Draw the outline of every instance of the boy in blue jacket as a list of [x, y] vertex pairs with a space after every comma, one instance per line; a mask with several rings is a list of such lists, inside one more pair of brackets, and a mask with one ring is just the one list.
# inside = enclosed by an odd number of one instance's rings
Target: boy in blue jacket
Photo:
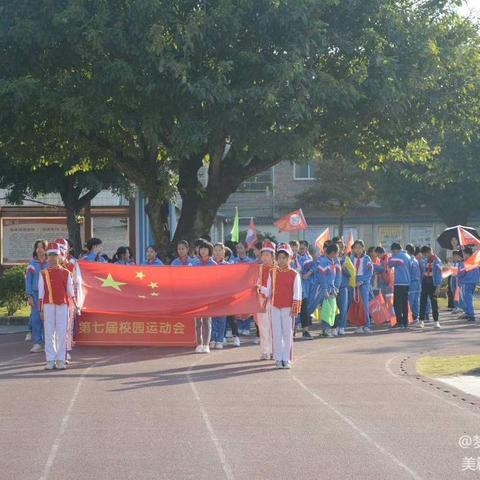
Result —
[[399, 243], [392, 243], [391, 248], [392, 256], [389, 258], [388, 263], [389, 267], [394, 269], [394, 307], [397, 323], [400, 329], [408, 329], [408, 309], [409, 291], [411, 280], [411, 276], [412, 260], [406, 251], [404, 251]]
[[415, 247], [409, 243], [406, 247], [406, 250], [409, 255], [411, 259], [411, 278], [409, 292], [409, 301], [410, 307], [412, 311], [414, 323], [418, 325], [419, 321], [420, 302], [421, 280], [420, 266], [418, 261], [415, 256]]
[[421, 284], [420, 313], [420, 322], [419, 327], [424, 328], [424, 323], [428, 298], [430, 300], [434, 322], [434, 328], [441, 328], [439, 321], [438, 300], [437, 301], [440, 286], [442, 282], [442, 264], [440, 260], [433, 252], [430, 246], [423, 246], [421, 249], [422, 259], [420, 260]]
[[[463, 287], [463, 294], [465, 306], [465, 316], [459, 317], [466, 319], [470, 322], [475, 322], [475, 313], [473, 303], [473, 296], [477, 285], [480, 281], [480, 267], [476, 267], [468, 270], [465, 267], [465, 262], [461, 261], [458, 266], [458, 278]], [[465, 261], [473, 254], [472, 248], [467, 246], [463, 251]]]

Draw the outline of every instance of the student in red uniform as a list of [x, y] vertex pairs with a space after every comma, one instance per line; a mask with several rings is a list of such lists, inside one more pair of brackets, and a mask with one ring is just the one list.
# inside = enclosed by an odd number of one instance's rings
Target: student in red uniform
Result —
[[293, 334], [296, 316], [300, 313], [302, 299], [301, 280], [299, 274], [289, 266], [293, 253], [289, 244], [285, 243], [280, 243], [277, 248], [276, 258], [277, 262], [277, 267], [273, 268], [270, 274], [267, 287], [259, 285], [259, 289], [262, 294], [271, 300], [273, 342], [274, 357], [276, 361], [276, 367], [290, 369], [291, 367], [293, 340]]
[[74, 295], [74, 290], [72, 277], [69, 271], [60, 265], [60, 249], [58, 244], [54, 243], [50, 243], [47, 250], [48, 260], [48, 269], [43, 270], [39, 279], [39, 307], [43, 315], [45, 335], [45, 342], [46, 364], [45, 369], [49, 370], [66, 368], [65, 358], [66, 354], [66, 341], [68, 318], [68, 306], [70, 301], [75, 302]]
[[[272, 329], [271, 306], [270, 298], [266, 298], [262, 305], [261, 311], [256, 314], [256, 321], [259, 331], [261, 356], [260, 360], [269, 360], [273, 358]], [[274, 267], [275, 244], [269, 240], [265, 240], [260, 249], [261, 254], [260, 257], [261, 261], [259, 275], [259, 283], [262, 287], [267, 288], [270, 275], [270, 273]]]

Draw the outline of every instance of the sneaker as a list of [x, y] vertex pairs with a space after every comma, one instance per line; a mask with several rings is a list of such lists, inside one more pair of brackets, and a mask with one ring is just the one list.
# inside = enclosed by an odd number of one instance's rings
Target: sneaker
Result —
[[67, 352], [66, 356], [66, 360], [70, 361], [71, 360], [71, 356], [69, 352]]
[[45, 366], [44, 369], [47, 370], [51, 370], [55, 369], [55, 361], [47, 361]]
[[236, 347], [240, 347], [241, 344], [240, 339], [238, 336], [234, 336], [236, 337], [233, 337], [233, 345]]
[[364, 333], [364, 328], [360, 326], [361, 327], [357, 327], [355, 330], [355, 333], [358, 334]]
[[313, 338], [310, 332], [308, 331], [304, 331], [302, 335], [302, 338], [308, 340], [313, 340]]
[[210, 347], [208, 345], [204, 345], [206, 346], [203, 346], [203, 350], [202, 353], [209, 354], [210, 352]]
[[363, 330], [365, 334], [369, 334], [373, 332], [372, 331], [369, 327], [363, 327], [365, 328]]
[[216, 345], [216, 342], [215, 341], [211, 341], [209, 345], [210, 350], [211, 349], [214, 349]]
[[457, 318], [460, 319], [465, 320], [470, 318], [468, 314], [464, 313]]
[[452, 309], [451, 313], [455, 315], [461, 313], [461, 309], [457, 308], [453, 308], [455, 309]]
[[223, 342], [215, 342], [215, 344], [214, 348], [217, 349], [223, 349]]
[[440, 329], [441, 327], [440, 323], [439, 321], [435, 321], [434, 324], [434, 328], [436, 329]]
[[198, 345], [195, 350], [195, 353], [204, 353], [204, 346], [202, 345]]
[[286, 361], [282, 362], [283, 364], [283, 368], [286, 369], [291, 369], [292, 367], [292, 365], [290, 361]]
[[57, 369], [62, 370], [66, 369], [66, 365], [64, 361], [58, 360], [55, 363], [56, 370]]
[[338, 335], [341, 336], [346, 335], [345, 329], [343, 328], [339, 328], [338, 331]]
[[332, 331], [332, 335], [333, 337], [337, 337], [338, 335], [338, 328], [333, 328]]
[[277, 369], [281, 369], [283, 368], [283, 364], [282, 361], [276, 361], [275, 365]]
[[43, 345], [39, 344], [34, 344], [30, 351], [32, 353], [39, 353], [44, 351], [44, 349]]
[[274, 358], [273, 354], [270, 354], [270, 360], [274, 360]]
[[223, 340], [223, 345], [225, 348], [228, 344], [228, 342], [226, 336]]
[[227, 330], [226, 335], [227, 340], [228, 338], [232, 338], [233, 336], [231, 330]]
[[243, 330], [243, 335], [246, 336], [250, 336], [250, 330]]
[[32, 333], [30, 332], [28, 332], [25, 337], [25, 341], [31, 341], [32, 339]]
[[420, 320], [416, 326], [418, 328], [419, 328], [423, 329], [425, 325], [423, 320]]
[[270, 359], [270, 355], [268, 354], [262, 354], [260, 358], [260, 360], [268, 360]]
[[257, 337], [255, 338], [253, 343], [256, 345], [259, 345], [260, 343], [260, 339], [261, 338]]

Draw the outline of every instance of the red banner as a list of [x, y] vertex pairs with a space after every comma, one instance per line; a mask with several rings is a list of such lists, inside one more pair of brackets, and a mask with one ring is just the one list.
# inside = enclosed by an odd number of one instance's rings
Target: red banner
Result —
[[83, 297], [82, 315], [78, 316], [76, 342], [81, 345], [169, 345], [186, 346], [195, 344], [194, 317], [252, 314], [257, 312], [260, 306], [256, 288], [260, 267], [256, 264], [243, 264], [199, 267], [165, 266], [134, 266], [83, 262], [79, 262]]

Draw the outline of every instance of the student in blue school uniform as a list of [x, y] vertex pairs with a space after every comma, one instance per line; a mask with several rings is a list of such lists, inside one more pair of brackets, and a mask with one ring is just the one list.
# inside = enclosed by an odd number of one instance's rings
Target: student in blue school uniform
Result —
[[[218, 317], [212, 317], [212, 331], [210, 345], [210, 349], [223, 349], [224, 345], [225, 332], [226, 328], [227, 318], [226, 316], [220, 316]], [[214, 245], [213, 250], [213, 258], [217, 265], [230, 265], [225, 259], [225, 247], [223, 243], [219, 242]]]
[[128, 248], [124, 246], [120, 246], [117, 250], [112, 259], [112, 263], [116, 264], [125, 265], [129, 265], [131, 264], [130, 257], [130, 252]]
[[160, 259], [158, 256], [158, 251], [157, 247], [156, 247], [152, 245], [148, 246], [145, 252], [145, 263], [144, 261], [142, 265], [147, 266], [164, 266], [164, 264]]
[[[211, 337], [212, 321], [211, 317], [199, 317], [195, 319], [196, 329], [197, 346], [195, 350], [196, 353], [210, 353], [210, 341]], [[218, 264], [213, 259], [213, 246], [211, 243], [204, 240], [198, 247], [198, 256], [192, 263], [193, 266], [214, 266]]]
[[92, 238], [87, 241], [86, 246], [87, 252], [80, 258], [85, 261], [95, 262], [106, 263], [107, 261], [102, 254], [103, 252], [103, 243], [101, 239], [97, 238]]
[[194, 258], [189, 256], [189, 245], [188, 241], [184, 240], [180, 240], [177, 244], [177, 257], [171, 262], [171, 266], [190, 266], [193, 264]]
[[336, 327], [333, 332], [333, 336], [342, 336], [346, 334], [345, 329], [347, 325], [347, 317], [349, 305], [349, 290], [350, 290], [349, 286], [351, 275], [349, 268], [353, 270], [353, 266], [349, 257], [345, 253], [345, 246], [342, 238], [335, 237], [331, 240], [338, 246], [338, 260], [340, 265], [340, 269], [337, 273], [336, 283], [338, 292], [337, 299], [337, 305], [339, 313], [336, 318]]
[[391, 252], [392, 254], [388, 262], [388, 266], [394, 269], [394, 307], [397, 323], [400, 329], [408, 329], [408, 318], [409, 292], [411, 280], [412, 259], [408, 253], [403, 249], [399, 243], [395, 242], [391, 246]]
[[[326, 246], [324, 255], [321, 255], [317, 260], [318, 281], [320, 305], [322, 304], [324, 300], [337, 297], [338, 292], [336, 286], [338, 273], [339, 273], [337, 264], [338, 260], [338, 245], [332, 242]], [[322, 320], [322, 336], [333, 337], [332, 326]]]
[[420, 303], [421, 281], [421, 275], [419, 263], [415, 255], [415, 248], [411, 243], [405, 246], [407, 252], [411, 259], [411, 279], [409, 289], [409, 304], [411, 309], [414, 322], [414, 326], [419, 323]]
[[316, 290], [316, 278], [315, 273], [316, 263], [311, 256], [310, 259], [303, 262], [301, 267], [300, 274], [302, 286], [302, 301], [300, 314], [300, 318], [302, 330], [302, 338], [306, 340], [312, 340], [313, 338], [308, 328], [312, 325], [312, 315], [316, 307], [315, 300], [314, 301]]
[[371, 333], [371, 318], [369, 312], [369, 307], [371, 287], [371, 281], [373, 273], [373, 263], [369, 256], [365, 254], [365, 246], [363, 240], [357, 239], [352, 246], [352, 252], [350, 259], [355, 267], [356, 279], [356, 285], [355, 289], [357, 294], [361, 296], [363, 302], [366, 322], [364, 327], [360, 326], [355, 330], [355, 333]]
[[443, 280], [442, 275], [442, 263], [429, 246], [423, 246], [421, 249], [422, 258], [419, 263], [421, 275], [420, 319], [419, 327], [423, 329], [427, 307], [427, 301], [430, 300], [434, 322], [434, 328], [442, 328], [439, 322], [438, 301], [438, 297], [439, 289]]
[[480, 281], [480, 267], [475, 267], [468, 270], [465, 266], [465, 262], [473, 253], [473, 248], [466, 246], [463, 251], [464, 261], [460, 262], [458, 268], [458, 276], [463, 288], [463, 298], [465, 306], [465, 314], [460, 317], [469, 321], [470, 322], [474, 322], [476, 321], [473, 303], [473, 298], [477, 285]]
[[[255, 261], [247, 255], [247, 245], [243, 242], [238, 242], [236, 245], [237, 256], [233, 260], [233, 264], [248, 263], [252, 263]], [[251, 317], [246, 318], [248, 319], [242, 320], [238, 320], [239, 328], [239, 332], [245, 336], [249, 336], [250, 334], [251, 321]]]
[[46, 240], [37, 240], [34, 245], [33, 254], [32, 258], [27, 266], [25, 278], [25, 289], [29, 305], [31, 308], [31, 312], [29, 320], [29, 332], [24, 340], [28, 341], [33, 340], [33, 345], [30, 351], [33, 353], [38, 353], [44, 351], [44, 336], [43, 323], [40, 316], [39, 305], [39, 296], [38, 283], [41, 270], [48, 268], [47, 258], [46, 254], [48, 243]]

